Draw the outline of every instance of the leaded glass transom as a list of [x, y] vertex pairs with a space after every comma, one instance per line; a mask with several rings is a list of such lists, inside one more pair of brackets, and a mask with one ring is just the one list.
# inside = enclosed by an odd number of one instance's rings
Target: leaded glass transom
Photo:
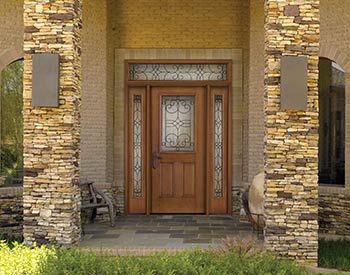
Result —
[[142, 100], [140, 95], [135, 95], [133, 98], [133, 197], [142, 197]]
[[223, 197], [223, 118], [222, 120], [223, 114], [223, 107], [222, 109], [223, 101], [221, 95], [216, 95], [214, 101], [214, 193], [216, 197]]
[[161, 150], [166, 152], [173, 151], [186, 152], [194, 150], [194, 107], [195, 100], [194, 96], [162, 96], [162, 129], [161, 146]]
[[207, 63], [195, 64], [180, 63], [178, 64], [174, 63], [160, 64], [138, 64], [129, 64], [129, 80], [134, 81], [193, 81], [197, 80], [206, 81], [222, 81], [227, 80], [227, 64], [222, 64], [218, 63], [214, 64], [205, 64]]

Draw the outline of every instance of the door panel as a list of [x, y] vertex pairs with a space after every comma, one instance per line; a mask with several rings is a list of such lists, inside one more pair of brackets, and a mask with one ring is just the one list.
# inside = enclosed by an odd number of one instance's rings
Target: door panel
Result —
[[174, 181], [173, 183], [174, 177], [174, 164], [168, 163], [161, 163], [159, 164], [160, 174], [160, 196], [164, 198], [169, 197], [173, 197], [174, 193], [173, 191]]
[[205, 155], [205, 130], [204, 119], [206, 106], [205, 101], [206, 89], [203, 87], [153, 87], [151, 92], [152, 102], [152, 146], [153, 158], [152, 181], [152, 213], [204, 213], [205, 183], [204, 175]]
[[184, 175], [183, 180], [183, 196], [186, 197], [195, 197], [195, 185], [194, 183], [196, 182], [195, 171], [195, 163], [184, 163], [183, 166], [183, 171]]

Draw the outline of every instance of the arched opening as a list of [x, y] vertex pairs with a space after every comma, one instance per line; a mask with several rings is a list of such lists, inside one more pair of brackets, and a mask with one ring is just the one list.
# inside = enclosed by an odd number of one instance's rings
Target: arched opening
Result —
[[0, 73], [0, 161], [0, 184], [21, 183], [23, 178], [23, 120], [22, 116], [23, 102], [23, 60], [21, 59], [8, 64]]
[[319, 183], [343, 185], [345, 184], [345, 74], [343, 69], [336, 63], [330, 59], [321, 57], [319, 61], [319, 140]]

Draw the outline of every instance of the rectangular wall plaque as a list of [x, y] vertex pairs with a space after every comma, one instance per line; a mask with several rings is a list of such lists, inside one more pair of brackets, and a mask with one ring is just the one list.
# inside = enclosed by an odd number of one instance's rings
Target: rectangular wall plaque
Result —
[[32, 106], [39, 107], [59, 107], [59, 54], [45, 53], [41, 53], [39, 54], [33, 54], [32, 75]]
[[308, 69], [307, 71], [308, 58], [305, 56], [282, 56], [281, 61], [281, 99], [281, 109], [294, 110], [306, 110], [307, 106], [307, 93]]

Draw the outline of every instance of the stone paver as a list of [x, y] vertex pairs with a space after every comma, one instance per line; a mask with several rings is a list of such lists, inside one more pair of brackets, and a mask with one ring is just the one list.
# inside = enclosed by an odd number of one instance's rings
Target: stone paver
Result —
[[81, 247], [90, 248], [141, 249], [145, 249], [162, 248], [167, 249], [171, 248], [178, 249], [215, 247], [221, 244], [222, 240], [228, 237], [246, 238], [250, 236], [257, 236], [257, 232], [253, 232], [251, 225], [247, 222], [241, 222], [234, 218], [229, 216], [182, 215], [152, 215], [148, 216], [138, 215], [133, 216], [119, 217], [116, 220], [116, 226], [112, 227], [107, 223], [100, 223], [88, 224], [84, 226], [84, 234], [82, 238]]

